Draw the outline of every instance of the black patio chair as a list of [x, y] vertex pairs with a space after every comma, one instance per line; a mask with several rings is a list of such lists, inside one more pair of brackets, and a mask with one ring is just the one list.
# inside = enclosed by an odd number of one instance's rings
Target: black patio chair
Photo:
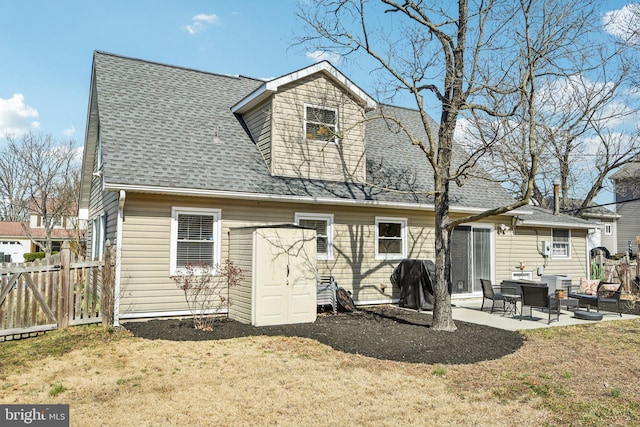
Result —
[[504, 297], [502, 293], [496, 291], [492, 285], [491, 281], [487, 279], [480, 279], [482, 287], [483, 293], [483, 298], [481, 307], [481, 311], [483, 310], [485, 299], [492, 300], [491, 313], [494, 311], [495, 304], [498, 301], [502, 303], [502, 310], [504, 311], [505, 308], [504, 303]]
[[549, 294], [548, 286], [528, 285], [523, 284], [520, 286], [521, 290], [521, 297], [522, 295], [520, 321], [524, 315], [524, 306], [530, 306], [530, 313], [529, 317], [533, 320], [532, 311], [534, 307], [548, 310], [548, 323], [550, 323], [552, 310], [555, 310], [557, 319], [555, 320], [559, 322], [560, 306], [558, 299], [554, 296]]

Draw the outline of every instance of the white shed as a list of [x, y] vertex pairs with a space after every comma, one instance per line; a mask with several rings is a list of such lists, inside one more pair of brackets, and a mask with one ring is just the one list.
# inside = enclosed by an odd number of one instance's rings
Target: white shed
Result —
[[229, 231], [229, 258], [234, 264], [242, 269], [244, 278], [240, 284], [231, 288], [229, 294], [230, 298], [229, 317], [240, 322], [260, 326], [314, 322], [316, 318], [317, 273], [316, 268], [316, 231], [294, 225], [282, 225], [234, 228]]

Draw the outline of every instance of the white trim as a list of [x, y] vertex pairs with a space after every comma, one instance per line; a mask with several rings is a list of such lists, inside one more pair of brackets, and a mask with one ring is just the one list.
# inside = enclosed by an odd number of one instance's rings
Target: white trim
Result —
[[[179, 311], [150, 312], [140, 312], [128, 313], [120, 315], [120, 319], [132, 319], [149, 318], [170, 317], [191, 316], [194, 314], [188, 310], [181, 310]], [[205, 314], [223, 314], [228, 313], [228, 309], [210, 309], [205, 311]]]
[[[393, 217], [381, 217], [375, 216], [375, 239], [374, 243], [375, 257], [376, 260], [399, 260], [407, 258], [408, 238], [408, 234], [407, 230], [408, 226], [408, 222], [407, 218]], [[378, 252], [379, 232], [379, 223], [396, 223], [401, 225], [401, 253], [385, 254], [381, 254]]]
[[269, 81], [264, 83], [258, 88], [235, 105], [231, 107], [231, 112], [241, 114], [273, 93], [277, 91], [280, 87], [314, 74], [323, 71], [363, 101], [367, 110], [374, 110], [377, 106], [377, 102], [352, 82], [343, 74], [334, 67], [328, 61], [323, 61], [310, 66]]
[[[571, 258], [572, 246], [571, 242], [572, 240], [572, 236], [571, 229], [563, 228], [551, 228], [551, 258], [553, 259], [566, 260], [570, 260]], [[560, 231], [560, 230], [568, 232], [568, 241], [567, 254], [566, 256], [562, 255], [555, 255], [554, 248], [555, 241], [553, 232], [557, 230]]]
[[[611, 236], [613, 233], [613, 224], [609, 222], [605, 223], [603, 223], [604, 227], [604, 235]], [[608, 232], [607, 230], [608, 228]]]
[[173, 276], [180, 272], [176, 267], [177, 257], [178, 215], [183, 214], [189, 214], [207, 216], [213, 216], [213, 228], [214, 248], [213, 261], [214, 265], [210, 267], [216, 268], [220, 265], [222, 228], [221, 224], [222, 220], [222, 213], [221, 209], [186, 207], [179, 207], [173, 206], [171, 213], [170, 255], [170, 275]]
[[307, 219], [312, 220], [323, 220], [327, 222], [327, 254], [319, 253], [317, 255], [317, 259], [324, 260], [333, 260], [334, 232], [333, 226], [334, 220], [334, 215], [332, 214], [317, 213], [295, 212], [294, 217], [294, 222], [296, 225], [300, 225], [298, 221]]
[[557, 228], [580, 229], [591, 229], [595, 227], [594, 223], [588, 224], [577, 224], [573, 223], [553, 222], [554, 223], [547, 222], [529, 221], [521, 220], [517, 226], [534, 226], [542, 228]]

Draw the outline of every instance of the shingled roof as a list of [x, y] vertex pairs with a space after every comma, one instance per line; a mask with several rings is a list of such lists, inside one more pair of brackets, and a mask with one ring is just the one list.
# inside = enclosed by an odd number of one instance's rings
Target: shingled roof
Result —
[[[262, 85], [265, 81], [244, 77], [223, 75], [156, 63], [95, 51], [86, 151], [91, 145], [91, 129], [96, 127], [95, 119], [99, 117], [105, 189], [212, 196], [265, 198], [332, 203], [371, 203], [393, 206], [431, 206], [433, 183], [431, 168], [420, 149], [382, 120], [367, 122], [366, 129], [367, 183], [333, 182], [271, 176], [267, 165], [246, 129], [241, 116], [232, 113], [230, 108]], [[452, 182], [450, 198], [452, 210], [477, 211], [513, 202], [512, 198], [498, 183], [470, 177], [461, 188]], [[426, 139], [418, 111], [380, 104], [370, 115], [384, 113], [396, 117]], [[85, 157], [83, 181], [84, 195], [89, 185], [93, 165], [90, 157]]]

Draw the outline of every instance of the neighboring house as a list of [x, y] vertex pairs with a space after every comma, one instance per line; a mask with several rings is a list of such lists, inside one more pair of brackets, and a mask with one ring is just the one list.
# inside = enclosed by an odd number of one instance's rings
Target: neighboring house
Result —
[[[100, 258], [108, 238], [116, 247], [116, 320], [123, 319], [188, 314], [183, 295], [170, 278], [187, 263], [204, 262], [218, 264], [229, 257], [229, 231], [238, 227], [293, 223], [317, 230], [317, 274], [333, 275], [359, 305], [395, 302], [400, 292], [388, 280], [394, 268], [403, 258], [434, 259], [433, 175], [424, 155], [393, 122], [373, 118], [382, 115], [400, 120], [407, 130], [426, 142], [420, 114], [415, 110], [379, 104], [326, 61], [269, 81], [216, 74], [98, 52], [94, 53], [79, 205], [81, 217], [89, 220], [88, 254]], [[519, 274], [536, 277], [537, 267], [546, 267], [545, 274], [567, 274], [577, 279], [588, 272], [587, 237], [591, 223], [566, 215], [556, 215], [531, 206], [461, 227], [454, 232], [452, 245], [454, 297], [481, 296], [480, 277], [498, 281]], [[491, 180], [469, 177], [461, 187], [451, 184], [451, 216], [456, 217], [512, 202], [508, 192]], [[456, 159], [464, 155], [456, 149]]]
[[617, 222], [617, 246], [618, 252], [625, 252], [631, 250], [633, 254], [637, 254], [639, 249], [640, 241], [636, 240], [640, 237], [640, 159], [638, 162], [628, 163], [617, 171], [611, 178], [614, 183], [615, 192], [616, 212], [620, 217]]
[[[589, 249], [597, 247], [606, 247], [612, 255], [618, 253], [617, 230], [617, 222], [620, 217], [620, 215], [605, 207], [596, 204], [592, 202], [587, 209], [583, 210], [580, 217], [595, 224], [595, 227], [589, 241]], [[581, 205], [583, 200], [573, 199], [569, 199], [569, 206], [566, 206], [563, 211], [568, 214], [574, 214]]]
[[[46, 240], [46, 231], [42, 221], [41, 215], [31, 211], [29, 222], [0, 222], [0, 253], [4, 258], [4, 262], [10, 262], [17, 263], [24, 262], [24, 254], [31, 252], [38, 252], [42, 250], [35, 242]], [[58, 252], [65, 241], [77, 243], [82, 243], [86, 229], [86, 222], [78, 221], [77, 216], [62, 216], [51, 231], [52, 252]]]

